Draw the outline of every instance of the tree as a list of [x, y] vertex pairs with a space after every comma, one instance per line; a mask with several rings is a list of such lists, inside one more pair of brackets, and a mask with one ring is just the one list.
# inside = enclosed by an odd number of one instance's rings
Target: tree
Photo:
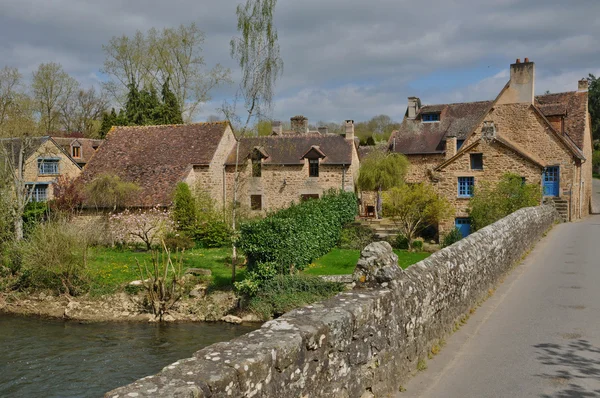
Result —
[[230, 71], [218, 65], [209, 70], [205, 69], [205, 62], [201, 54], [204, 41], [204, 33], [192, 22], [190, 25], [181, 25], [176, 28], [167, 28], [160, 31], [153, 28], [146, 33], [138, 31], [131, 37], [126, 36], [114, 37], [103, 47], [106, 57], [103, 70], [112, 79], [104, 85], [117, 101], [123, 102], [124, 91], [130, 91], [132, 84], [138, 91], [147, 86], [161, 87], [166, 81], [170, 81], [172, 90], [177, 100], [182, 115], [186, 121], [192, 120], [200, 105], [210, 99], [210, 91], [216, 87], [229, 81]]
[[528, 184], [524, 182], [521, 176], [511, 173], [507, 173], [502, 176], [499, 182], [495, 185], [489, 182], [484, 182], [474, 189], [473, 197], [470, 199], [468, 212], [471, 219], [471, 225], [474, 230], [478, 230], [510, 214], [523, 207], [536, 206], [540, 204], [541, 196], [541, 190], [539, 184]]
[[22, 96], [22, 91], [20, 89], [22, 76], [17, 68], [4, 67], [0, 72], [0, 125], [3, 124], [11, 112], [11, 108], [14, 107], [15, 101], [18, 102], [18, 97]]
[[105, 138], [107, 134], [113, 126], [118, 126], [126, 123], [116, 114], [115, 108], [112, 108], [110, 113], [106, 112], [103, 113], [102, 118], [101, 125], [97, 135], [101, 138]]
[[377, 195], [376, 217], [380, 219], [382, 210], [381, 193], [391, 188], [401, 186], [404, 182], [404, 178], [409, 166], [409, 163], [404, 155], [386, 152], [381, 146], [367, 155], [360, 165], [357, 185], [359, 189], [369, 191], [376, 191]]
[[137, 184], [122, 181], [120, 177], [116, 175], [107, 173], [98, 176], [84, 186], [84, 195], [86, 202], [98, 208], [112, 208], [113, 212], [122, 207], [140, 188]]
[[80, 186], [77, 180], [61, 174], [53, 185], [53, 198], [49, 203], [50, 209], [55, 212], [59, 212], [65, 215], [67, 219], [70, 219], [73, 214], [80, 208], [83, 202]]
[[74, 100], [75, 101], [74, 120], [72, 124], [73, 128], [73, 131], [78, 131], [82, 133], [87, 137], [93, 137], [98, 134], [103, 114], [107, 109], [108, 103], [106, 95], [104, 91], [98, 92], [93, 86], [87, 90], [80, 89], [77, 93]]
[[275, 84], [283, 69], [283, 62], [280, 56], [277, 31], [273, 23], [273, 15], [277, 0], [246, 0], [245, 4], [239, 4], [236, 9], [239, 37], [235, 37], [230, 41], [231, 55], [238, 63], [242, 71], [242, 77], [236, 98], [242, 98], [246, 114], [245, 123], [240, 123], [241, 119], [236, 113], [235, 105], [224, 105], [223, 112], [232, 125], [240, 125], [236, 147], [236, 156], [232, 204], [232, 228], [234, 236], [232, 248], [232, 282], [235, 281], [235, 266], [237, 259], [237, 249], [235, 235], [237, 230], [236, 221], [237, 200], [240, 175], [239, 170], [239, 139], [245, 136], [252, 120], [261, 118], [271, 107]]
[[170, 213], [168, 211], [157, 208], [152, 208], [148, 210], [132, 211], [126, 209], [121, 213], [110, 215], [111, 230], [115, 233], [115, 238], [118, 242], [125, 243], [130, 242], [132, 238], [141, 240], [146, 246], [148, 252], [158, 240], [173, 229], [174, 223]]
[[390, 217], [399, 228], [400, 232], [405, 236], [408, 242], [409, 248], [412, 247], [412, 241], [421, 230], [429, 225], [436, 223], [441, 219], [452, 215], [452, 208], [445, 198], [438, 196], [432, 186], [424, 183], [417, 184], [407, 184], [393, 187], [384, 193], [384, 211], [386, 215]]
[[181, 112], [181, 108], [179, 102], [177, 98], [170, 88], [170, 81], [168, 78], [163, 84], [161, 93], [162, 95], [161, 122], [160, 124], [182, 124], [183, 120]]
[[400, 123], [395, 122], [387, 115], [382, 114], [375, 116], [368, 121], [364, 122], [359, 122], [355, 124], [355, 134], [362, 142], [366, 142], [370, 138], [375, 141], [387, 141], [393, 131], [399, 129]]
[[593, 74], [589, 74], [588, 79], [587, 77], [589, 87], [588, 90], [588, 106], [591, 118], [592, 124], [592, 131], [593, 139], [600, 139], [600, 79], [595, 77]]
[[59, 121], [61, 113], [69, 112], [69, 103], [79, 87], [79, 83], [65, 72], [60, 64], [52, 63], [40, 64], [38, 68], [33, 74], [32, 86], [33, 98], [36, 108], [39, 113], [43, 131], [48, 134], [58, 129], [59, 125]]

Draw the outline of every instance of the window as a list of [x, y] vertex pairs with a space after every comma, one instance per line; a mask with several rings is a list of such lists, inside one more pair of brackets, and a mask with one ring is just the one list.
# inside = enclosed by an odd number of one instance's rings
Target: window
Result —
[[252, 210], [262, 210], [262, 195], [251, 195], [250, 200], [251, 211]]
[[425, 122], [435, 122], [440, 121], [440, 114], [438, 113], [426, 113], [422, 115], [422, 121]]
[[59, 174], [59, 160], [57, 159], [38, 159], [38, 171], [40, 175], [52, 175]]
[[474, 177], [458, 177], [458, 197], [472, 197], [473, 193], [474, 179]]
[[463, 139], [459, 139], [458, 141], [457, 139], [456, 150], [458, 151], [463, 145], [465, 140]]
[[81, 156], [81, 147], [77, 146], [73, 146], [72, 149], [72, 157], [75, 158], [80, 158]]
[[253, 158], [252, 161], [252, 176], [255, 177], [261, 177], [262, 171], [262, 163], [260, 158]]
[[30, 202], [44, 202], [48, 199], [47, 195], [47, 191], [48, 185], [46, 184], [27, 184], [28, 196], [30, 193]]
[[474, 153], [470, 154], [470, 159], [471, 169], [474, 170], [483, 170], [483, 155], [480, 153]]
[[301, 201], [303, 202], [312, 199], [319, 199], [319, 195], [317, 194], [301, 194]]
[[309, 159], [309, 176], [312, 177], [318, 177], [319, 175], [319, 159]]

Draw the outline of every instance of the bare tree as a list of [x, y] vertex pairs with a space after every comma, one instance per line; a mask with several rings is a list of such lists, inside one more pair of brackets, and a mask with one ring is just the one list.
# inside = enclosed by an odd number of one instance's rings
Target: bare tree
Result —
[[102, 90], [99, 92], [92, 86], [89, 90], [79, 90], [75, 98], [76, 107], [75, 108], [75, 118], [74, 129], [81, 132], [87, 137], [95, 136], [99, 128], [103, 113], [107, 110], [108, 104], [106, 93]]
[[11, 106], [13, 106], [18, 99], [17, 99], [21, 94], [20, 88], [22, 76], [17, 68], [4, 67], [0, 72], [0, 126], [5, 121], [10, 111]]
[[139, 31], [131, 38], [126, 36], [114, 37], [103, 48], [106, 55], [103, 72], [113, 77], [105, 86], [118, 102], [123, 103], [126, 90], [132, 86], [139, 90], [144, 87], [160, 87], [168, 80], [172, 90], [177, 98], [186, 121], [190, 121], [199, 108], [200, 104], [210, 99], [210, 91], [217, 86], [229, 81], [230, 71], [218, 65], [209, 70], [205, 70], [206, 64], [201, 54], [204, 41], [204, 33], [192, 22], [190, 25], [181, 25], [176, 28], [167, 28], [160, 31], [153, 28], [145, 34]]
[[[231, 124], [239, 126], [236, 148], [236, 156], [233, 195], [232, 218], [232, 227], [234, 234], [232, 260], [232, 281], [235, 281], [237, 254], [236, 234], [237, 236], [236, 212], [239, 184], [240, 186], [239, 157], [240, 139], [245, 136], [253, 120], [258, 120], [271, 110], [272, 100], [276, 81], [283, 70], [283, 62], [280, 56], [277, 31], [273, 23], [273, 13], [278, 0], [246, 0], [245, 4], [238, 5], [236, 12], [238, 20], [237, 29], [241, 36], [232, 38], [230, 45], [232, 57], [237, 60], [242, 70], [242, 76], [235, 102], [231, 104], [224, 104], [223, 109], [224, 114]], [[241, 116], [236, 113], [237, 100], [241, 98], [246, 116]]]
[[65, 72], [60, 64], [52, 63], [40, 64], [37, 70], [33, 74], [32, 87], [33, 95], [33, 99], [40, 116], [41, 124], [46, 135], [58, 128], [61, 114], [68, 107], [68, 103], [78, 90], [79, 83]]

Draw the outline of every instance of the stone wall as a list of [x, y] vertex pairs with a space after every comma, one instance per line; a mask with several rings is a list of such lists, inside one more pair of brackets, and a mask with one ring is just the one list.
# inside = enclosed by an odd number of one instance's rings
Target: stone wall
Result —
[[481, 300], [498, 281], [554, 223], [558, 215], [551, 206], [522, 209], [503, 219], [438, 252], [403, 271], [384, 272], [386, 282], [370, 287], [346, 292], [324, 302], [292, 311], [275, 320], [265, 323], [262, 328], [229, 342], [215, 344], [195, 353], [193, 357], [179, 361], [165, 368], [159, 373], [108, 393], [106, 397], [116, 398], [134, 396], [189, 397], [360, 397], [367, 393], [379, 397], [393, 395], [416, 367], [419, 360], [425, 358], [433, 345], [452, 332], [454, 324]]

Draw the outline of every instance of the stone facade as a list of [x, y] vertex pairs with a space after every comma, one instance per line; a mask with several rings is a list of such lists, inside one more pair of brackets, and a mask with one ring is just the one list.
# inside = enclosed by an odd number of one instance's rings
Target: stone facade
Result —
[[[38, 140], [40, 144], [36, 144], [35, 150], [27, 158], [25, 162], [24, 179], [27, 184], [34, 184], [47, 185], [47, 200], [54, 199], [54, 194], [53, 183], [61, 176], [65, 176], [71, 179], [77, 178], [81, 173], [81, 168], [70, 158], [66, 152], [49, 137], [43, 137]], [[49, 159], [58, 162], [58, 173], [54, 174], [41, 174], [38, 165], [38, 160]]]
[[196, 352], [191, 358], [180, 360], [164, 368], [159, 374], [147, 377], [107, 393], [106, 398], [143, 397], [305, 397], [357, 398], [365, 396], [393, 396], [416, 368], [419, 360], [426, 358], [432, 347], [451, 333], [455, 324], [487, 297], [489, 292], [554, 223], [558, 216], [555, 209], [549, 206], [523, 209], [434, 254], [404, 271], [390, 266], [389, 261], [393, 254], [386, 245], [371, 248], [363, 257], [364, 279], [374, 283], [339, 295], [329, 300], [289, 312], [277, 319], [266, 323], [259, 329], [229, 342], [218, 343]]

